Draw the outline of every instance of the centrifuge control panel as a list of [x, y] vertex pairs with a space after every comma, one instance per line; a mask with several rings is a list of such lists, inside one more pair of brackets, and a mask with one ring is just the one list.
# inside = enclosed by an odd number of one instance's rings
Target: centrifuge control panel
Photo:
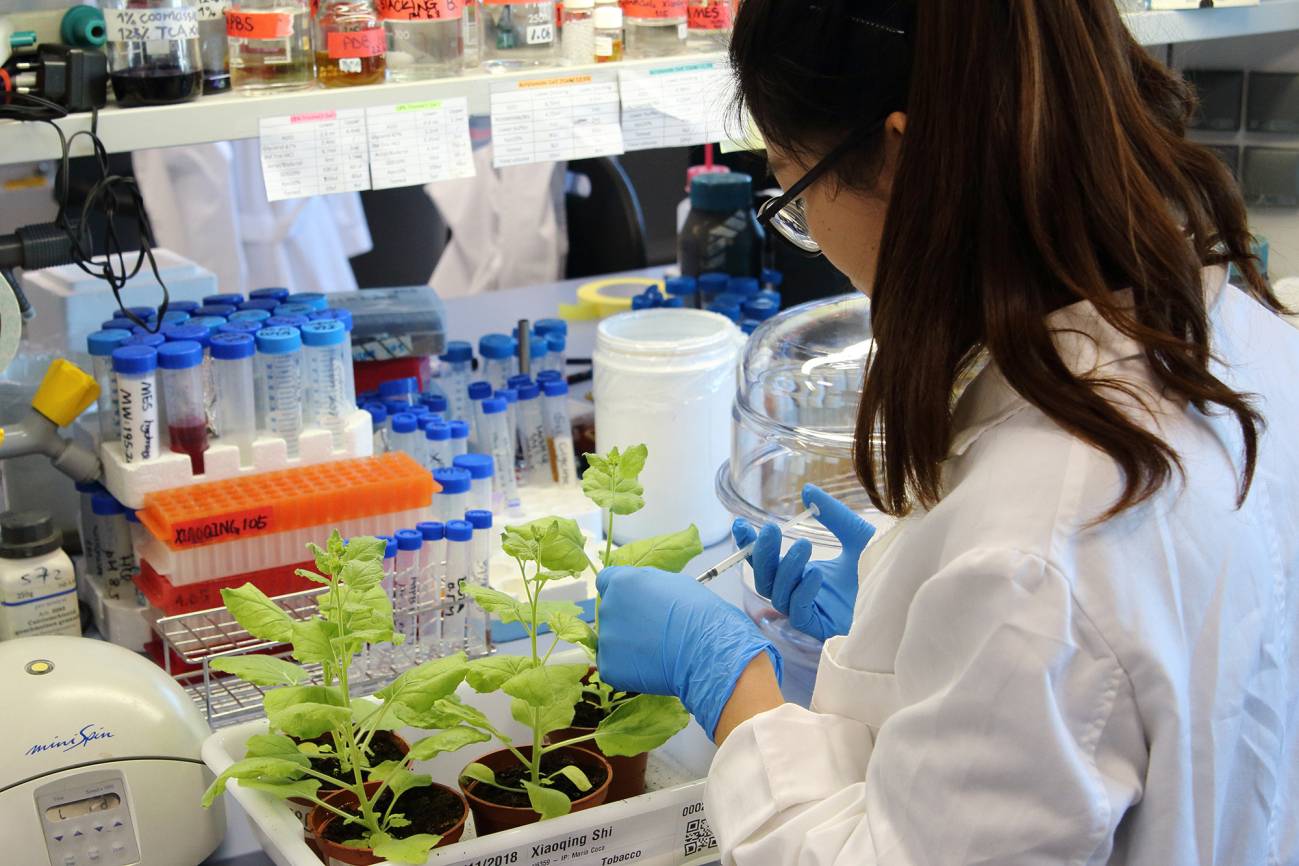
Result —
[[95, 770], [63, 778], [39, 788], [35, 791], [36, 805], [43, 826], [50, 866], [134, 866], [141, 862], [138, 839], [132, 822], [123, 773], [113, 770]]

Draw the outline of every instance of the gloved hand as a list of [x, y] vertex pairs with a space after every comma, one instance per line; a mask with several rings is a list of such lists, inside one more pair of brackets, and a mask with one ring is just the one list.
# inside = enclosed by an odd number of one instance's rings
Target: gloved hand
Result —
[[754, 571], [756, 592], [771, 600], [777, 611], [786, 615], [794, 628], [821, 640], [847, 633], [852, 621], [858, 586], [858, 561], [876, 529], [848, 507], [810, 483], [803, 490], [803, 502], [809, 507], [815, 505], [819, 510], [818, 521], [839, 539], [843, 553], [834, 560], [809, 563], [812, 546], [806, 539], [797, 540], [785, 556], [781, 558], [782, 535], [778, 527], [768, 523], [757, 533], [746, 520], [738, 519], [733, 526], [734, 541], [742, 547], [758, 539], [749, 561]]
[[761, 652], [768, 652], [779, 681], [783, 666], [779, 653], [743, 612], [688, 576], [649, 568], [611, 567], [598, 574], [597, 589], [601, 597], [597, 666], [602, 680], [620, 690], [678, 697], [712, 739], [723, 710], [748, 663]]

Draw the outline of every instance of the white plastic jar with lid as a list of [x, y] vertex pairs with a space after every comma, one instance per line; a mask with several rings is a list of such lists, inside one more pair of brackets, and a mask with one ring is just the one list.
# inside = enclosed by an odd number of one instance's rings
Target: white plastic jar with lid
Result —
[[562, 52], [565, 63], [572, 65], [592, 64], [595, 54], [595, 31], [594, 18], [595, 0], [566, 0], [563, 11], [563, 25], [561, 30]]
[[62, 536], [47, 513], [33, 512], [8, 512], [0, 516], [0, 603], [0, 640], [41, 635], [81, 636], [74, 568], [69, 558], [61, 549]]
[[725, 539], [732, 519], [713, 491], [717, 471], [729, 456], [732, 400], [734, 393], [739, 340], [738, 331], [726, 317], [702, 311], [683, 309], [654, 309], [619, 315], [604, 320], [599, 326], [593, 360], [597, 449], [600, 453], [644, 443], [648, 448], [648, 460], [640, 477], [647, 506], [632, 516], [620, 516], [614, 523], [616, 543], [679, 530], [694, 522], [706, 547]]

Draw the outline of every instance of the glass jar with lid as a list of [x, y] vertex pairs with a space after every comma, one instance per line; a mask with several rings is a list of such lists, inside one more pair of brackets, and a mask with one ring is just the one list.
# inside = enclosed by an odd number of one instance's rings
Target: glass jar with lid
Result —
[[508, 0], [477, 0], [478, 8], [477, 31], [482, 64], [489, 71], [559, 64], [562, 55], [557, 23], [557, 10], [554, 0], [541, 0], [537, 2], [512, 2]]
[[325, 0], [320, 4], [316, 21], [316, 68], [318, 80], [326, 87], [340, 87], [381, 83], [386, 78], [387, 60], [387, 36], [372, 0]]
[[472, 0], [378, 0], [377, 7], [387, 35], [387, 62], [389, 76], [396, 81], [438, 78], [459, 75], [464, 68], [466, 49], [466, 5], [472, 5]]
[[687, 0], [624, 0], [622, 7], [625, 18], [625, 34], [626, 56], [632, 58], [669, 56], [685, 52], [688, 33], [687, 12]]
[[311, 18], [311, 0], [233, 0], [226, 17], [232, 86], [239, 92], [252, 95], [265, 92], [299, 89], [313, 85], [315, 78], [315, 58], [313, 48], [313, 28]]
[[200, 51], [198, 9], [193, 0], [105, 0], [103, 7], [106, 30], [110, 78], [117, 103], [124, 107], [167, 104], [187, 101], [199, 95], [202, 88], [202, 63]]

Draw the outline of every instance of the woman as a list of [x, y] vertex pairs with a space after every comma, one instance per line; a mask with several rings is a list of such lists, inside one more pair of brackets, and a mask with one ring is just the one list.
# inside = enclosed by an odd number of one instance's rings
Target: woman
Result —
[[617, 568], [602, 573], [601, 671], [616, 687], [678, 695], [720, 746], [709, 776], [707, 811], [727, 864], [1251, 864], [1299, 862], [1299, 588], [1299, 454], [1288, 441], [1299, 426], [1299, 341], [1251, 259], [1245, 211], [1229, 175], [1209, 151], [1183, 138], [1193, 101], [1181, 82], [1130, 39], [1112, 0], [743, 0], [731, 49], [744, 102], [764, 135], [773, 169], [788, 192], [762, 215], [789, 240], [822, 251], [870, 297], [878, 353], [864, 390], [857, 432], [857, 473], [877, 508], [901, 520], [862, 554], [871, 529], [818, 490], [805, 493], [846, 548], [839, 561], [809, 565], [805, 543], [779, 560], [776, 530], [764, 527], [752, 561], [758, 585], [797, 626], [827, 640], [811, 711], [781, 702], [778, 656], [742, 614], [684, 576]]

